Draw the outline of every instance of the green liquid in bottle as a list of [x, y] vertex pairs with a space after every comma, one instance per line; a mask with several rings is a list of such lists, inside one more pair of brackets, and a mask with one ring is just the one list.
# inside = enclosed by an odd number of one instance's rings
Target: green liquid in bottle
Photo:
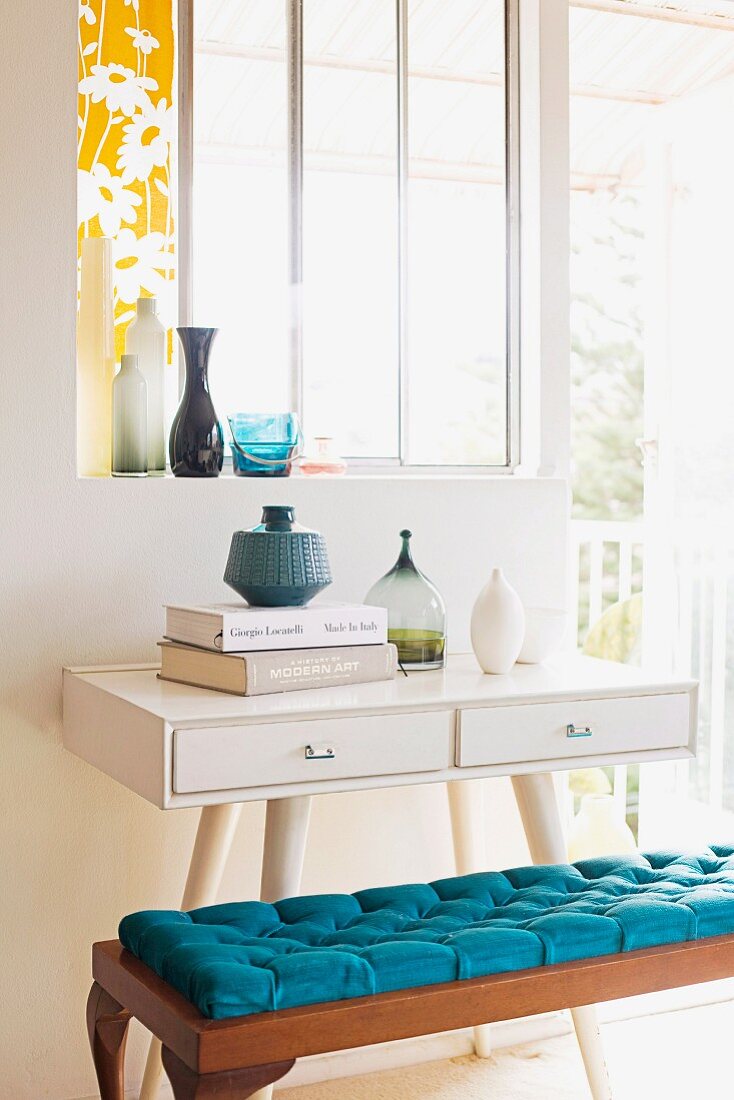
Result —
[[405, 668], [418, 667], [426, 669], [443, 667], [444, 663], [446, 638], [441, 632], [416, 629], [388, 629], [388, 640], [397, 646], [399, 661]]

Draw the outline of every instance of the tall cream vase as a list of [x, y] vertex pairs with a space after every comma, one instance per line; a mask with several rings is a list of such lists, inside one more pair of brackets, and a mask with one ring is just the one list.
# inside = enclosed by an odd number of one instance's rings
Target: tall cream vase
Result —
[[115, 367], [111, 239], [97, 237], [83, 239], [81, 257], [81, 289], [77, 336], [77, 467], [79, 476], [105, 477], [111, 474], [112, 422], [112, 386]]
[[494, 568], [487, 583], [476, 600], [471, 617], [471, 640], [473, 649], [480, 666], [485, 673], [504, 674], [509, 672], [517, 660], [523, 643], [525, 630], [525, 616], [523, 606], [518, 595], [505, 578], [502, 569]]

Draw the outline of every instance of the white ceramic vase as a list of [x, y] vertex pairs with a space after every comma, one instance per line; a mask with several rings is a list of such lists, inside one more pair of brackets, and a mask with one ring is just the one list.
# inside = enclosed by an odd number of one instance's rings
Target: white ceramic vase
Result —
[[518, 663], [531, 664], [540, 663], [561, 647], [566, 629], [568, 616], [566, 611], [549, 608], [539, 608], [525, 607], [525, 630], [523, 643], [518, 659]]
[[501, 568], [494, 568], [488, 582], [480, 593], [473, 608], [471, 620], [471, 638], [473, 650], [484, 673], [504, 674], [510, 671], [517, 659], [523, 643], [525, 627], [525, 616], [523, 606], [518, 595], [505, 578]]
[[581, 806], [570, 827], [568, 837], [568, 855], [571, 862], [603, 855], [615, 855], [637, 850], [634, 835], [618, 811], [613, 795], [583, 795], [581, 802]]
[[135, 319], [129, 325], [126, 332], [126, 352], [137, 355], [139, 370], [145, 380], [147, 396], [147, 473], [164, 474], [166, 467], [165, 396], [166, 368], [166, 330], [157, 315], [157, 301], [155, 297], [137, 299]]

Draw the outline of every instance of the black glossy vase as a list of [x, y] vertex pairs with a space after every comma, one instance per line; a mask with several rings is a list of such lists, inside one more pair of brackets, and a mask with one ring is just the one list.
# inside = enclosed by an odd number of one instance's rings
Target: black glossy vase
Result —
[[186, 375], [183, 395], [172, 424], [169, 440], [169, 454], [172, 473], [177, 477], [217, 477], [222, 468], [224, 452], [223, 430], [211, 400], [208, 382], [208, 362], [212, 342], [218, 330], [214, 328], [178, 327], [177, 332], [184, 350]]

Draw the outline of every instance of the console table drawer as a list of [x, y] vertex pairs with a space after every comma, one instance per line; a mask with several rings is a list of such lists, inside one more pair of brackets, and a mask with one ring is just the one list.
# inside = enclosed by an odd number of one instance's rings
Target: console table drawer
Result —
[[345, 778], [423, 772], [446, 769], [451, 763], [452, 714], [431, 712], [309, 721], [199, 728], [175, 729], [173, 737], [173, 789], [176, 794]]
[[470, 709], [461, 711], [456, 757], [456, 765], [462, 767], [604, 755], [626, 752], [684, 747], [688, 745], [690, 736], [690, 695], [682, 693], [631, 697]]

